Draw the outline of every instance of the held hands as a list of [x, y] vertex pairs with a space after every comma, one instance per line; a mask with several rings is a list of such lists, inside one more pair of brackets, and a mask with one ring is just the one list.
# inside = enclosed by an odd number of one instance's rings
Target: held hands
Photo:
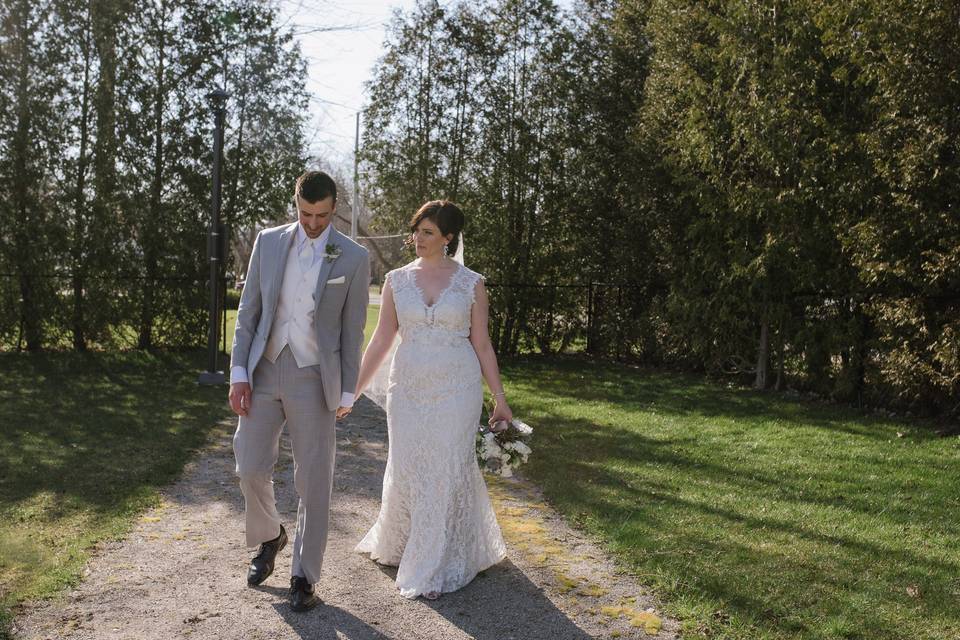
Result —
[[[240, 416], [247, 416], [251, 405], [251, 399], [252, 395], [251, 388], [248, 382], [231, 383], [228, 397], [230, 406], [234, 413]], [[352, 412], [352, 407], [345, 407], [341, 406], [336, 411], [336, 419], [341, 420]]]
[[238, 382], [230, 385], [229, 396], [228, 396], [230, 405], [233, 412], [239, 416], [247, 416], [251, 405], [251, 388], [248, 382]]

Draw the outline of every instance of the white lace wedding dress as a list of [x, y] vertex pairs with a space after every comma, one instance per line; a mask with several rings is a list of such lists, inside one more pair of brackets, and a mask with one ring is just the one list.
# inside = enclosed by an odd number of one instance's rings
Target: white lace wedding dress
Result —
[[391, 363], [386, 402], [389, 445], [379, 517], [356, 549], [380, 563], [398, 567], [396, 582], [402, 596], [412, 598], [431, 592], [450, 592], [467, 585], [478, 572], [505, 558], [505, 547], [475, 455], [475, 436], [482, 409], [482, 381], [480, 365], [469, 338], [474, 289], [480, 275], [459, 264], [448, 286], [431, 306], [427, 306], [409, 264], [386, 275], [392, 289], [399, 323], [400, 343]]

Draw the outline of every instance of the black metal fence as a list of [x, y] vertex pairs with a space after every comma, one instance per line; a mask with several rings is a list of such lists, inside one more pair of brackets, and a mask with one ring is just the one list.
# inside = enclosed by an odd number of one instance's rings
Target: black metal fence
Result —
[[510, 354], [529, 351], [548, 353], [579, 351], [623, 357], [637, 346], [646, 324], [641, 315], [634, 312], [640, 303], [647, 304], [645, 287], [634, 284], [591, 282], [578, 284], [500, 283], [491, 282], [486, 284], [490, 292], [491, 308], [491, 335], [499, 353]]
[[[23, 350], [32, 342], [45, 350], [76, 348], [79, 335], [87, 348], [124, 349], [148, 347], [200, 347], [206, 344], [208, 325], [209, 279], [205, 277], [167, 276], [150, 278], [137, 274], [122, 274], [87, 276], [76, 282], [72, 274], [33, 274], [26, 278], [18, 274], [0, 273], [0, 350]], [[225, 346], [226, 313], [221, 316], [221, 343]], [[221, 278], [218, 288], [223, 301], [228, 282]]]
[[[75, 349], [77, 332], [89, 348], [124, 349], [143, 347], [202, 347], [206, 343], [208, 327], [208, 277], [168, 276], [151, 278], [138, 274], [105, 274], [84, 277], [80, 283], [81, 296], [78, 305], [77, 283], [70, 273], [31, 275], [27, 284], [19, 274], [0, 273], [0, 350], [21, 350], [27, 348], [30, 321], [43, 349]], [[533, 283], [505, 284], [492, 282], [488, 284], [491, 301], [491, 332], [496, 348], [502, 353], [585, 351], [622, 357], [641, 333], [639, 315], [631, 313], [642, 290], [637, 285], [594, 282], [579, 284], [549, 284]], [[220, 280], [221, 309], [236, 306], [231, 281]], [[220, 316], [220, 346], [226, 350], [227, 313], [225, 309]]]

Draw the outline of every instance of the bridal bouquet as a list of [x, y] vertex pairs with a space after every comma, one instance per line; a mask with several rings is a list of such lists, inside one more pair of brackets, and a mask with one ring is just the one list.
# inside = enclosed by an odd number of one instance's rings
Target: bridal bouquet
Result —
[[495, 423], [492, 427], [481, 424], [476, 437], [476, 452], [478, 463], [482, 469], [503, 477], [511, 477], [515, 468], [526, 462], [532, 450], [528, 443], [532, 436], [533, 429], [522, 421], [515, 419], [509, 422], [503, 421]]

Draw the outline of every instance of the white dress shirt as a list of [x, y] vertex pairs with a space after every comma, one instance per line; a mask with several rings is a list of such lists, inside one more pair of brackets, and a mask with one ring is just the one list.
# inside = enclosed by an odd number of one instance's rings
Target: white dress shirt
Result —
[[[313, 267], [323, 256], [327, 241], [330, 234], [330, 225], [323, 231], [320, 236], [314, 239], [309, 238], [303, 228], [302, 224], [298, 224], [297, 229], [294, 248], [305, 271]], [[230, 383], [249, 382], [246, 367], [238, 365], [231, 367]], [[352, 407], [355, 400], [354, 393], [342, 392], [340, 405], [344, 407]]]

